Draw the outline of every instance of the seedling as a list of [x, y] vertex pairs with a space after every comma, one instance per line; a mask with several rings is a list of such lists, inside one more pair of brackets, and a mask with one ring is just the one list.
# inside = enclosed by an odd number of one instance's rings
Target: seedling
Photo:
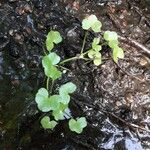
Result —
[[119, 42], [118, 41], [118, 36], [116, 32], [110, 31], [105, 31], [104, 35], [104, 39], [108, 42], [109, 47], [112, 48], [113, 52], [113, 60], [117, 63], [118, 62], [118, 58], [124, 58], [124, 54], [123, 49], [118, 46]]
[[[41, 124], [44, 129], [54, 129], [56, 125], [57, 125], [59, 120], [70, 119], [69, 122], [69, 126], [70, 130], [79, 134], [82, 133], [83, 129], [87, 126], [87, 122], [85, 117], [83, 117], [75, 119], [69, 114], [68, 113], [69, 111], [70, 95], [75, 92], [77, 88], [75, 84], [71, 82], [68, 82], [60, 86], [58, 90], [58, 93], [53, 93], [53, 86], [54, 82], [62, 76], [62, 72], [57, 68], [60, 67], [64, 67], [61, 65], [63, 65], [68, 62], [77, 60], [78, 59], [82, 59], [86, 61], [91, 60], [89, 61], [93, 61], [94, 65], [99, 66], [102, 62], [102, 57], [100, 52], [102, 48], [103, 43], [100, 42], [105, 40], [107, 44], [113, 50], [112, 57], [113, 55], [113, 59], [116, 63], [118, 62], [118, 58], [124, 58], [124, 53], [122, 49], [118, 46], [119, 42], [118, 41], [118, 36], [116, 32], [110, 31], [105, 31], [104, 35], [102, 40], [99, 36], [94, 38], [90, 49], [84, 52], [84, 48], [87, 36], [87, 32], [91, 30], [96, 33], [101, 31], [102, 24], [101, 23], [95, 15], [91, 15], [83, 20], [82, 23], [82, 27], [86, 32], [80, 54], [79, 54], [74, 57], [69, 58], [62, 61], [59, 61], [62, 59], [54, 52], [52, 52], [54, 46], [62, 41], [62, 37], [58, 31], [53, 31], [53, 30], [48, 33], [46, 40], [46, 49], [47, 49], [49, 53], [44, 56], [42, 60], [42, 65], [44, 69], [44, 72], [47, 78], [46, 88], [40, 88], [37, 93], [35, 99], [38, 109], [44, 113], [48, 113], [49, 115], [44, 116], [41, 120]], [[50, 79], [51, 81], [51, 87], [50, 84]], [[50, 91], [49, 89], [50, 86]]]

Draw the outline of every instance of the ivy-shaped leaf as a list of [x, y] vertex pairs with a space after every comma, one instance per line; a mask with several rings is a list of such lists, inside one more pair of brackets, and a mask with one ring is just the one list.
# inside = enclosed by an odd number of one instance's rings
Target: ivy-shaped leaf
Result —
[[94, 38], [92, 44], [92, 49], [96, 51], [100, 51], [102, 49], [101, 45], [98, 45], [100, 41], [100, 38]]
[[58, 109], [60, 104], [60, 96], [58, 95], [54, 95], [50, 97], [48, 97], [48, 91], [44, 88], [40, 88], [42, 89], [39, 89], [37, 94], [36, 95], [35, 100], [38, 106], [39, 110], [41, 110], [43, 112], [49, 112], [49, 111]]
[[57, 31], [50, 31], [47, 36], [46, 41], [46, 46], [47, 50], [51, 51], [54, 47], [54, 43], [57, 44], [61, 42], [62, 40], [62, 38], [59, 32]]
[[113, 48], [112, 49], [117, 46], [118, 46], [119, 43], [118, 40], [113, 40], [108, 42], [109, 47]]
[[44, 71], [47, 77], [49, 77], [53, 79], [53, 80], [57, 80], [55, 79], [60, 78], [62, 73], [57, 69], [54, 65], [58, 64], [60, 60], [60, 57], [55, 53], [51, 53], [48, 55], [43, 57], [42, 62], [43, 68], [44, 66]]
[[70, 119], [69, 122], [69, 126], [70, 130], [75, 132], [79, 134], [82, 133], [84, 127], [85, 128], [87, 126], [87, 122], [85, 117], [82, 117], [76, 120], [74, 119]]
[[48, 96], [48, 91], [44, 88], [40, 88], [37, 93], [35, 99], [35, 100], [38, 105], [39, 110], [44, 111], [42, 112], [46, 112], [50, 111], [49, 101]]
[[91, 15], [87, 17], [88, 18], [83, 19], [82, 24], [82, 28], [85, 30], [89, 30], [90, 28], [95, 32], [100, 32], [101, 30], [102, 25], [100, 21], [99, 21], [95, 15]]
[[124, 53], [123, 49], [117, 46], [115, 48], [114, 46], [113, 53], [113, 60], [117, 63], [118, 62], [118, 58], [119, 58], [123, 59], [124, 57]]
[[96, 33], [101, 31], [102, 24], [98, 19], [91, 27], [94, 32], [96, 32]]
[[91, 49], [88, 53], [88, 57], [92, 59], [93, 59], [93, 63], [97, 66], [99, 66], [102, 62], [102, 57], [100, 52], [92, 50]]
[[44, 116], [41, 120], [41, 124], [44, 129], [53, 129], [57, 124], [57, 122], [55, 121], [50, 121], [50, 120], [49, 116]]
[[70, 100], [70, 95], [69, 94], [73, 93], [76, 89], [76, 85], [71, 82], [69, 82], [63, 85], [59, 88], [59, 93], [61, 97], [61, 102], [64, 104], [68, 104]]
[[104, 35], [104, 39], [108, 42], [109, 47], [111, 47], [113, 51], [113, 60], [117, 63], [118, 62], [118, 58], [124, 58], [124, 53], [123, 49], [118, 46], [118, 42], [119, 44], [118, 40], [118, 36], [116, 32], [112, 31], [105, 31]]
[[112, 31], [105, 31], [104, 35], [104, 39], [107, 41], [118, 41], [118, 36], [116, 32]]
[[64, 114], [65, 110], [68, 108], [68, 105], [65, 105], [61, 103], [60, 104], [58, 109], [53, 111], [52, 114], [54, 116], [55, 120], [63, 120], [66, 118], [64, 116], [66, 115]]

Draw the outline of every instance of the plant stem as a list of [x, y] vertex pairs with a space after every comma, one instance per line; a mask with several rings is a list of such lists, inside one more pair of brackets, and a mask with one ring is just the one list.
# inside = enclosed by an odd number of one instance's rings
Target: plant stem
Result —
[[49, 82], [50, 78], [48, 76], [46, 85], [47, 91], [49, 91]]
[[59, 64], [63, 64], [70, 61], [80, 59], [80, 58], [76, 56], [77, 57], [74, 57], [66, 59], [59, 63]]
[[85, 33], [85, 34], [82, 46], [80, 54], [82, 54], [85, 46], [87, 36], [88, 32], [87, 30]]
[[52, 80], [50, 91], [50, 94], [52, 94], [54, 84], [54, 80]]

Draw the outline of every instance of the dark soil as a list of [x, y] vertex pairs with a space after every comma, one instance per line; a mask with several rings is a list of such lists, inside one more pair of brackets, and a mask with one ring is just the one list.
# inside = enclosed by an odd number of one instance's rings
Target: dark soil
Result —
[[[0, 3], [0, 150], [14, 150], [18, 149], [45, 150], [122, 150], [150, 150], [150, 55], [143, 50], [146, 49], [149, 51], [150, 45], [150, 0], [53, 0], [10, 0], [6, 1], [2, 0]], [[34, 100], [37, 90], [45, 84], [45, 80], [43, 70], [41, 64], [41, 59], [44, 54], [43, 50], [45, 38], [49, 30], [54, 29], [59, 31], [63, 37], [63, 42], [55, 49], [62, 59], [74, 56], [80, 52], [84, 36], [84, 32], [81, 27], [81, 20], [88, 14], [95, 14], [103, 24], [102, 30], [114, 30], [122, 37], [129, 38], [128, 41], [121, 39], [121, 45], [125, 52], [125, 59], [121, 60], [116, 65], [110, 57], [110, 51], [108, 47], [103, 47], [102, 53], [104, 58], [107, 58], [100, 67], [96, 67], [90, 63], [86, 64], [82, 61], [76, 61], [65, 65], [66, 68], [71, 69], [54, 85], [57, 87], [61, 84], [70, 81], [75, 82], [78, 88], [75, 94], [73, 94], [70, 107], [73, 116], [85, 116], [88, 121], [88, 126], [80, 136], [69, 131], [67, 121], [63, 121], [56, 127], [54, 131], [44, 131], [39, 124], [39, 119], [41, 114], [38, 110]], [[94, 36], [93, 33], [89, 33], [89, 37], [85, 48], [89, 48], [89, 43]], [[136, 40], [143, 48], [143, 49], [136, 44], [131, 44], [132, 39]]]

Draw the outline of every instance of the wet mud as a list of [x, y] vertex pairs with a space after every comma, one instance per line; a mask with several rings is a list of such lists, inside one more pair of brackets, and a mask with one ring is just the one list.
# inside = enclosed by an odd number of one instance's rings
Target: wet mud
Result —
[[[46, 149], [57, 150], [150, 150], [150, 0], [118, 0], [114, 1], [106, 0], [30, 0], [26, 1], [16, 0], [0, 1], [0, 150], [7, 150], [25, 149], [38, 150]], [[66, 120], [60, 122], [58, 126], [52, 131], [44, 131], [40, 126], [39, 121], [42, 114], [38, 110], [34, 100], [37, 90], [45, 84], [45, 80], [43, 70], [41, 64], [41, 59], [44, 54], [44, 44], [46, 35], [50, 29], [57, 30], [62, 34], [63, 42], [56, 47], [55, 51], [63, 58], [73, 57], [80, 52], [84, 36], [84, 32], [81, 27], [81, 22], [83, 18], [90, 14], [95, 14], [103, 24], [102, 31], [109, 30], [114, 30], [120, 35], [120, 46], [125, 50], [125, 58], [116, 64], [112, 61], [110, 49], [104, 45], [102, 50], [103, 60], [103, 64], [97, 68], [91, 63], [85, 63], [82, 59], [65, 65], [69, 70], [55, 85], [55, 89], [61, 84], [70, 81], [76, 83], [78, 89], [72, 96], [70, 107], [73, 116], [85, 116], [88, 122], [88, 126], [81, 135], [70, 132]], [[94, 34], [89, 32], [85, 48], [88, 49]]]

